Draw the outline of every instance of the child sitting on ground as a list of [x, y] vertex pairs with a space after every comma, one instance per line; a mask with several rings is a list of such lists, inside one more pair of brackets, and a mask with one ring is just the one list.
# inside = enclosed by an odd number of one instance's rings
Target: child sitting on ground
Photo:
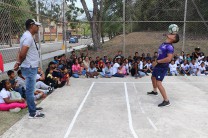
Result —
[[7, 73], [8, 77], [9, 77], [9, 81], [11, 84], [12, 89], [17, 92], [18, 92], [23, 96], [25, 92], [25, 91], [22, 86], [20, 86], [18, 85], [16, 80], [15, 79], [15, 74], [13, 70], [9, 70]]
[[24, 99], [23, 99], [19, 93], [13, 91], [11, 85], [11, 83], [7, 80], [3, 80], [0, 85], [1, 85], [2, 91], [1, 89], [0, 96], [0, 111], [7, 111], [14, 112], [18, 112], [22, 109], [26, 108], [27, 106]]
[[63, 76], [61, 80], [62, 84], [64, 82], [69, 86], [70, 85], [69, 78], [70, 80], [70, 76], [67, 68], [63, 68], [62, 70], [63, 74]]
[[86, 75], [87, 73], [87, 77], [94, 78], [94, 77], [98, 78], [99, 73], [98, 73], [94, 63], [92, 60], [90, 63], [90, 65], [88, 69]]
[[175, 75], [176, 77], [178, 75], [177, 66], [178, 65], [176, 65], [174, 60], [173, 59], [169, 65], [170, 75], [173, 76]]
[[84, 67], [84, 63], [82, 62], [81, 61], [80, 66], [81, 73], [84, 77], [86, 75], [86, 71]]
[[53, 75], [53, 69], [49, 69], [49, 73], [47, 75], [45, 80], [46, 84], [52, 86], [50, 87], [58, 88], [58, 82], [61, 83], [59, 82], [57, 77], [53, 77], [52, 73]]

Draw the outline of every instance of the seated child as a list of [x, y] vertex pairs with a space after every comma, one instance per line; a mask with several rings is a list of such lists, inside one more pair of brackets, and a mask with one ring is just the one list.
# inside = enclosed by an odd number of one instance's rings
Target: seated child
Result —
[[202, 62], [199, 67], [199, 72], [198, 70], [197, 76], [206, 75], [206, 71], [205, 64], [206, 63]]
[[12, 89], [17, 92], [19, 92], [23, 97], [25, 92], [25, 91], [22, 86], [17, 85], [17, 81], [15, 79], [15, 74], [13, 70], [9, 70], [7, 73], [8, 77], [9, 77], [9, 81], [11, 84]]
[[19, 93], [15, 92], [13, 92], [14, 93], [13, 95], [17, 95], [13, 97], [12, 98], [12, 91], [11, 83], [7, 80], [3, 80], [1, 83], [1, 87], [2, 89], [0, 93], [0, 111], [7, 111], [14, 112], [18, 112], [22, 109], [26, 108], [27, 106], [24, 99], [23, 98], [22, 99], [20, 95], [18, 96]]
[[169, 65], [170, 73], [171, 76], [175, 76], [173, 75], [177, 76], [178, 75], [177, 66], [178, 65], [176, 65], [174, 60], [173, 59]]
[[62, 70], [63, 74], [63, 76], [61, 80], [62, 84], [64, 82], [69, 86], [70, 85], [69, 80], [70, 76], [67, 68], [63, 68]]
[[98, 78], [99, 73], [98, 73], [94, 63], [92, 60], [90, 63], [90, 65], [88, 69], [86, 75], [87, 73], [87, 77], [94, 78], [94, 77]]
[[80, 64], [80, 69], [83, 76], [87, 75], [86, 74], [86, 71], [84, 67], [84, 63], [82, 61]]
[[59, 79], [57, 77], [53, 77], [53, 69], [49, 69], [49, 73], [47, 75], [45, 80], [46, 84], [51, 86], [55, 88], [58, 88], [58, 84], [60, 84]]
[[105, 68], [103, 68], [101, 73], [100, 74], [101, 76], [107, 78], [111, 78], [113, 74], [113, 68], [111, 67], [111, 63], [108, 61], [106, 61], [106, 65]]
[[25, 79], [22, 75], [22, 74], [21, 70], [18, 70], [17, 73], [18, 75], [15, 81], [18, 83], [16, 85], [20, 87], [21, 89], [22, 87], [22, 91], [20, 91], [21, 96], [24, 98], [26, 98], [25, 91], [26, 90]]

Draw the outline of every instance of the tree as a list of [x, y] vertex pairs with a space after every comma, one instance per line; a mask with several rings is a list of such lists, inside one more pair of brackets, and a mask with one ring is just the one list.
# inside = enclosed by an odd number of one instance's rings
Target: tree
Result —
[[77, 20], [78, 14], [81, 13], [81, 14], [85, 12], [84, 11], [82, 8], [79, 8], [75, 6], [75, 2], [77, 2], [77, 0], [66, 0], [68, 9], [68, 12], [67, 10], [65, 15], [67, 19], [70, 23], [71, 30], [72, 29], [77, 29], [77, 28], [79, 25], [79, 20]]
[[[123, 26], [121, 21], [123, 20], [123, 5], [122, 1], [113, 0], [111, 1], [105, 1], [104, 3], [103, 20], [108, 22], [104, 22], [102, 26], [102, 35], [103, 37], [105, 33], [108, 34], [109, 39], [111, 39], [117, 35], [122, 33]], [[118, 21], [119, 22], [114, 22], [114, 21]]]
[[103, 9], [103, 1], [105, 0], [93, 0], [93, 6], [92, 17], [90, 13], [91, 12], [88, 8], [86, 4], [86, 1], [84, 0], [80, 0], [82, 4], [84, 10], [87, 18], [90, 24], [90, 26], [92, 33], [92, 37], [94, 45], [94, 50], [97, 50], [101, 45], [100, 41], [101, 35], [101, 25]]

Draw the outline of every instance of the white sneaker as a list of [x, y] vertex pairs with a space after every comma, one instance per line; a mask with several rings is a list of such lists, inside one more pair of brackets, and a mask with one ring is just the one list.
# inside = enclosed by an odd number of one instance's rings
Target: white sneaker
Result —
[[11, 109], [8, 111], [16, 113], [22, 110], [20, 109], [22, 108], [13, 108], [15, 109]]

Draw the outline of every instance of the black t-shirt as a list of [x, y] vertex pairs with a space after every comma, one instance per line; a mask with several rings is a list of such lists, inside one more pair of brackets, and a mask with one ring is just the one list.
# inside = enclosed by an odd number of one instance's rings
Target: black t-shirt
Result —
[[139, 59], [141, 58], [138, 56], [134, 56], [133, 59], [135, 62]]
[[[200, 53], [193, 52], [192, 54], [192, 58], [197, 59], [198, 58], [197, 55], [200, 56], [201, 53], [199, 52]], [[195, 55], [195, 53], [196, 53], [196, 54]]]

